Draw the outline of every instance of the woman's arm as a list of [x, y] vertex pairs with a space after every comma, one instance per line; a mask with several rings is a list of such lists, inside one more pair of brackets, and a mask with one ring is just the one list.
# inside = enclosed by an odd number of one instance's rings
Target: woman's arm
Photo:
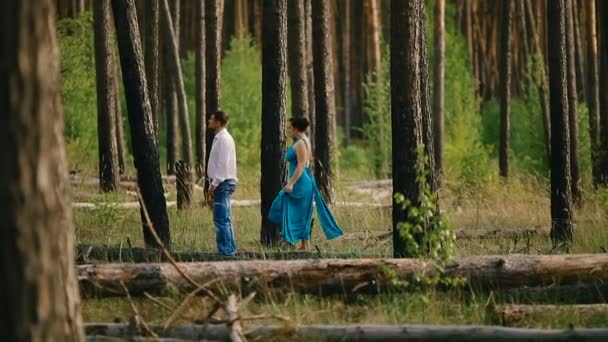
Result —
[[285, 188], [286, 192], [290, 192], [295, 184], [301, 176], [307, 163], [307, 151], [303, 144], [304, 143], [297, 142], [294, 147], [296, 152], [297, 158], [298, 163], [295, 171], [291, 178], [288, 182]]

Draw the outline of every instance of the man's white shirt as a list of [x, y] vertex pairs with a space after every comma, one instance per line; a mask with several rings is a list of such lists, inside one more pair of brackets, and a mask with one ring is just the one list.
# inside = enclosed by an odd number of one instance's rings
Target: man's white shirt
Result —
[[237, 180], [237, 173], [236, 152], [234, 140], [228, 131], [224, 128], [215, 135], [212, 145], [208, 162], [207, 171], [207, 176], [211, 181], [211, 186], [216, 187], [224, 181], [228, 179], [232, 179]]

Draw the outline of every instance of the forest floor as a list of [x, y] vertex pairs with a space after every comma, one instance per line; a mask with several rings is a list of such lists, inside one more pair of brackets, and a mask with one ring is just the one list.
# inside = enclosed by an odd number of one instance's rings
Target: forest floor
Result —
[[[284, 316], [296, 324], [384, 323], [389, 324], [423, 323], [428, 324], [494, 324], [535, 328], [608, 327], [608, 314], [584, 312], [566, 307], [505, 319], [496, 314], [496, 307], [505, 304], [518, 304], [518, 299], [503, 293], [476, 293], [469, 290], [434, 291], [427, 292], [389, 293], [378, 295], [362, 295], [355, 298], [328, 297], [294, 294], [281, 298], [261, 296], [248, 305], [246, 310], [251, 313]], [[516, 230], [534, 230], [540, 233], [516, 237], [472, 238], [456, 240], [455, 255], [528, 254], [554, 254], [547, 232], [550, 225], [550, 206], [547, 182], [514, 177], [506, 184], [495, 182], [469, 189], [464, 186], [444, 186], [447, 190], [441, 193], [441, 206], [453, 227], [468, 232], [492, 228]], [[338, 222], [346, 232], [345, 237], [330, 241], [325, 240], [318, 226], [313, 227], [312, 245], [324, 252], [347, 252], [363, 256], [369, 255], [392, 257], [392, 244], [390, 239], [376, 237], [391, 230], [391, 212], [389, 207], [351, 207], [341, 206], [332, 208]], [[99, 205], [97, 209], [74, 208], [76, 240], [78, 244], [143, 246], [139, 209], [117, 209], [109, 205]], [[203, 195], [195, 191], [196, 207], [179, 213], [175, 207], [169, 209], [173, 250], [215, 252], [215, 235], [210, 208], [199, 205]], [[571, 253], [605, 253], [608, 248], [608, 209], [606, 192], [587, 192], [583, 206], [576, 211], [575, 241]], [[390, 182], [345, 181], [336, 183], [336, 201], [390, 204]], [[259, 243], [260, 217], [259, 206], [233, 208], [232, 213], [239, 251], [265, 251]], [[83, 299], [83, 315], [86, 322], [127, 321], [131, 314], [130, 304], [124, 298]], [[136, 201], [136, 195], [130, 190], [122, 189], [110, 195], [99, 193], [96, 185], [73, 182], [73, 202], [103, 203]], [[173, 313], [146, 298], [135, 298], [134, 302], [145, 321], [162, 323]], [[212, 302], [204, 297], [192, 300], [176, 322], [191, 322], [202, 319], [211, 310]], [[242, 179], [233, 198], [241, 200], [259, 200], [259, 179]], [[539, 297], [532, 300], [534, 304], [573, 304], [559, 298]], [[186, 294], [174, 294], [160, 299], [170, 307], [177, 307]], [[168, 200], [175, 200], [175, 187], [169, 184], [166, 188]], [[277, 322], [271, 319], [254, 324]]]

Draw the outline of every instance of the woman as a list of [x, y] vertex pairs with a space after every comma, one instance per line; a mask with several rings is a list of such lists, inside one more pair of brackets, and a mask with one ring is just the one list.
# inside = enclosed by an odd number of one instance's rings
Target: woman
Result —
[[286, 151], [285, 158], [289, 163], [289, 180], [272, 204], [268, 217], [270, 221], [281, 226], [281, 232], [284, 239], [290, 243], [302, 242], [299, 250], [307, 250], [311, 232], [313, 208], [313, 198], [316, 205], [318, 218], [325, 234], [328, 239], [333, 239], [344, 234], [336, 222], [320, 194], [309, 166], [311, 158], [310, 142], [305, 132], [309, 125], [308, 119], [301, 117], [295, 117], [290, 120], [289, 132], [294, 139], [293, 145]]

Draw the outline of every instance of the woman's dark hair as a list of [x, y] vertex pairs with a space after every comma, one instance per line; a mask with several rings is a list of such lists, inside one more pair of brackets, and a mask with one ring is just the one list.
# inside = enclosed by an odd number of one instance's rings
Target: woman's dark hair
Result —
[[306, 131], [310, 124], [308, 119], [305, 117], [292, 117], [289, 121], [292, 127], [302, 132]]

